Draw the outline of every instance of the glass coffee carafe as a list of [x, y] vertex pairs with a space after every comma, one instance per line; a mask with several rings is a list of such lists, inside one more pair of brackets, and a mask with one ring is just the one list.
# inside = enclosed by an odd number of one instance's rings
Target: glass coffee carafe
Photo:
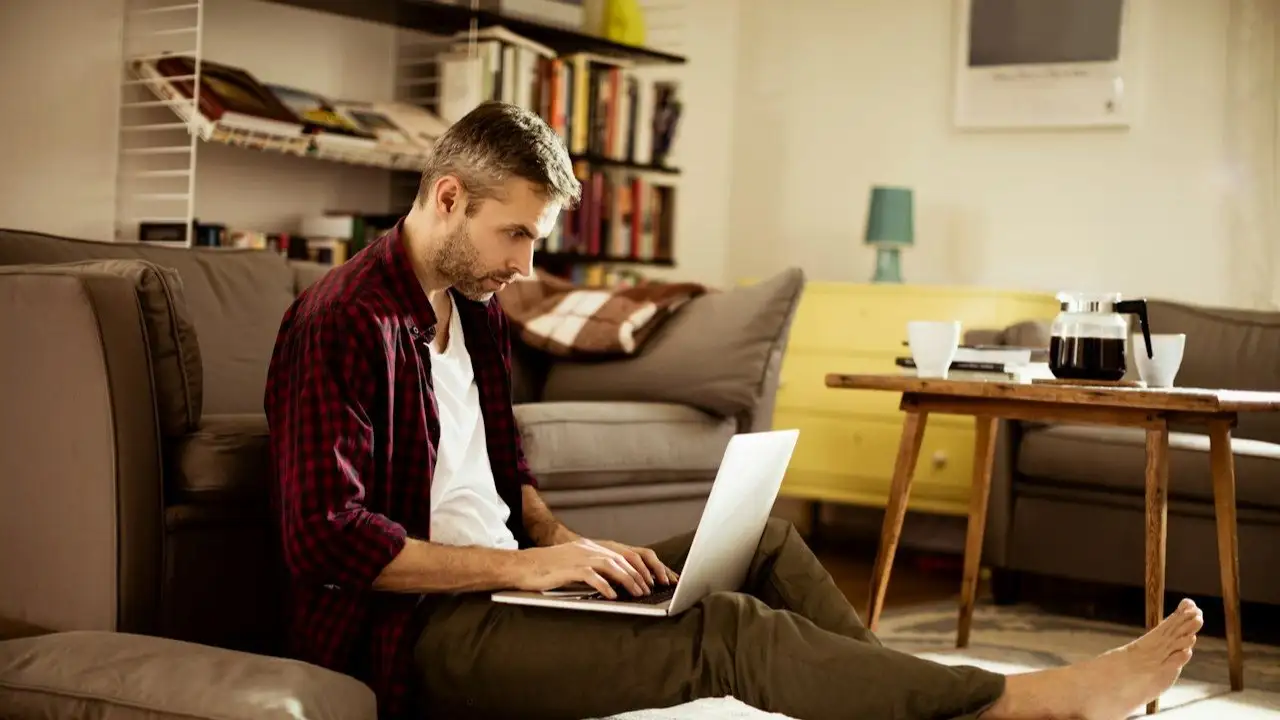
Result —
[[1148, 358], [1153, 356], [1145, 299], [1124, 300], [1116, 293], [1059, 293], [1060, 311], [1052, 323], [1049, 358], [1050, 371], [1058, 379], [1118, 382], [1126, 373], [1126, 340], [1129, 334], [1129, 314], [1138, 316]]

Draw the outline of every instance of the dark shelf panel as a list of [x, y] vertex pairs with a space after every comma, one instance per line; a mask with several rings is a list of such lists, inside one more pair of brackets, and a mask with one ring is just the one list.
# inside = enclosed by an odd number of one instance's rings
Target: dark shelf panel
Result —
[[592, 263], [606, 263], [640, 265], [663, 267], [674, 267], [674, 261], [668, 258], [648, 259], [590, 255], [578, 253], [551, 253], [539, 251], [534, 254], [534, 265], [562, 265]]
[[682, 64], [687, 61], [684, 57], [642, 47], [631, 46], [581, 32], [542, 24], [486, 11], [473, 11], [468, 5], [461, 6], [435, 0], [265, 0], [273, 3], [318, 11], [383, 24], [440, 34], [450, 34], [469, 29], [473, 20], [482, 28], [500, 25], [519, 35], [543, 44], [562, 54], [585, 52], [633, 61], [638, 64]]
[[676, 168], [611, 159], [585, 155], [574, 155], [570, 158], [575, 162], [584, 162], [591, 165], [603, 167], [611, 167], [630, 170], [665, 174], [670, 175], [679, 175], [681, 171]]

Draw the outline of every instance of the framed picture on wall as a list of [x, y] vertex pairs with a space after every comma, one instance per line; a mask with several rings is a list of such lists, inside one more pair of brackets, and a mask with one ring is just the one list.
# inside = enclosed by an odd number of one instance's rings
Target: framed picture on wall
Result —
[[1134, 117], [1139, 34], [1136, 30], [1134, 0], [956, 0], [956, 43], [954, 95], [954, 120], [957, 127], [975, 129], [1105, 127], [1128, 128]]

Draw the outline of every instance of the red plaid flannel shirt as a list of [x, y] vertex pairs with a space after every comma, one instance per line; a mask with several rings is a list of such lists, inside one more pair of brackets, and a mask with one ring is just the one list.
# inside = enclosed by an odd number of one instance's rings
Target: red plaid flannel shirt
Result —
[[[433, 393], [428, 345], [437, 319], [412, 269], [401, 238], [402, 223], [299, 295], [283, 319], [270, 365], [265, 398], [276, 481], [273, 497], [287, 570], [287, 639], [291, 656], [355, 676], [374, 688], [382, 717], [400, 717], [412, 708], [415, 595], [374, 591], [371, 583], [404, 546], [406, 537], [428, 539], [430, 486], [441, 431]], [[496, 299], [482, 304], [453, 294], [473, 366], [486, 430], [487, 446], [499, 494], [512, 509], [509, 525], [522, 545], [531, 545], [522, 523], [521, 485], [534, 483], [523, 455], [511, 405], [509, 338], [506, 319]]]

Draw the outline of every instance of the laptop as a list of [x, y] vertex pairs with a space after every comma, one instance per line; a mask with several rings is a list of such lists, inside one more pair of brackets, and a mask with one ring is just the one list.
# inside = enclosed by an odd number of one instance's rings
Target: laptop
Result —
[[574, 610], [654, 616], [672, 616], [683, 612], [711, 593], [737, 590], [741, 588], [774, 504], [798, 437], [798, 429], [735, 434], [729, 442], [705, 506], [684, 565], [675, 584], [671, 586], [655, 586], [649, 596], [633, 596], [624, 589], [618, 589], [618, 599], [606, 599], [591, 587], [565, 588], [543, 592], [501, 591], [491, 595], [494, 602]]

